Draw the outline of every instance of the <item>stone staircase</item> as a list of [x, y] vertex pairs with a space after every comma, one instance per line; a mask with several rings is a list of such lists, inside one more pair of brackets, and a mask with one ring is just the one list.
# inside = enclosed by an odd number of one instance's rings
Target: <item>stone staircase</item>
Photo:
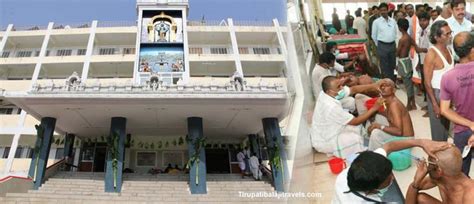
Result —
[[189, 175], [161, 175], [135, 174], [124, 174], [124, 179], [121, 193], [108, 193], [104, 192], [104, 173], [66, 172], [60, 172], [45, 182], [39, 190], [29, 190], [28, 193], [9, 193], [4, 197], [0, 197], [0, 203], [68, 203], [66, 204], [81, 203], [87, 204], [94, 203], [164, 203], [191, 203], [195, 204], [204, 203], [287, 203], [284, 199], [271, 198], [265, 197], [252, 198], [240, 196], [239, 192], [252, 193], [263, 192], [270, 193], [274, 192], [274, 188], [266, 181], [255, 181], [250, 178], [241, 179], [239, 175], [232, 175], [228, 174], [224, 175], [212, 174], [207, 175], [207, 185], [208, 193], [200, 195], [191, 195], [189, 189], [187, 181]]

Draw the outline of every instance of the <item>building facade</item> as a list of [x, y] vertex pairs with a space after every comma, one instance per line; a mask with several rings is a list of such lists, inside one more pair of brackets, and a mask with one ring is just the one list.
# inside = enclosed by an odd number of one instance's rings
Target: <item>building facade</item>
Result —
[[[152, 169], [164, 169], [170, 164], [183, 168], [189, 163], [190, 182], [199, 178], [205, 180], [205, 173], [239, 173], [236, 155], [238, 147], [247, 146], [264, 160], [269, 160], [277, 155], [282, 162], [272, 168], [277, 190], [282, 191], [286, 176], [277, 172], [288, 172], [285, 137], [294, 107], [294, 86], [287, 76], [291, 73], [287, 51], [287, 28], [275, 19], [271, 22], [222, 20], [218, 21], [188, 21], [187, 16], [189, 9], [187, 0], [174, 0], [162, 1], [138, 0], [137, 5], [138, 19], [132, 22], [108, 22], [94, 21], [76, 24], [50, 22], [45, 26], [38, 25], [22, 27], [11, 24], [0, 32], [0, 165], [3, 176], [16, 175], [42, 180], [45, 168], [64, 158], [72, 165], [72, 171], [106, 172], [106, 191], [120, 191], [121, 169], [129, 168], [136, 172], [146, 173]], [[191, 189], [193, 193], [205, 193], [205, 182], [201, 182]]]

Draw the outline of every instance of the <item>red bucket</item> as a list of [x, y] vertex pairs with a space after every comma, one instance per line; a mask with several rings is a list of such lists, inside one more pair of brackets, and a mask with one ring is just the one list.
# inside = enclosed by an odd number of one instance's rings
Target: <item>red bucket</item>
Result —
[[[372, 98], [366, 101], [365, 104], [365, 105], [367, 109], [371, 109], [375, 104], [378, 99], [378, 97], [374, 97], [376, 98]], [[384, 112], [384, 108], [385, 107], [381, 106], [378, 111], [380, 112]]]
[[332, 157], [328, 162], [330, 169], [333, 174], [339, 174], [346, 166], [345, 162], [342, 158], [336, 157]]

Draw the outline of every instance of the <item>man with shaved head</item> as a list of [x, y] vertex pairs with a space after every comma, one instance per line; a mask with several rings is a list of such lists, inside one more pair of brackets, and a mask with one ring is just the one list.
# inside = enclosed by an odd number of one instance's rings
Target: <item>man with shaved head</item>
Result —
[[396, 137], [402, 137], [413, 138], [414, 134], [414, 131], [412, 123], [411, 118], [407, 109], [399, 99], [395, 95], [396, 87], [395, 89], [395, 84], [392, 80], [388, 79], [383, 79], [380, 85], [380, 89], [381, 95], [385, 100], [385, 110], [379, 114], [384, 115], [386, 119], [382, 120], [378, 119], [379, 123], [375, 122], [370, 125], [368, 129], [370, 135], [369, 146], [369, 150], [374, 150], [383, 146], [383, 144], [392, 139]]
[[[430, 156], [428, 162], [423, 161], [418, 163], [418, 168], [414, 178], [414, 180], [408, 188], [406, 196], [406, 204], [423, 203], [428, 203], [432, 204], [441, 203], [472, 203], [474, 200], [474, 181], [462, 173], [462, 161], [461, 152], [456, 147], [452, 146], [452, 147], [434, 153], [435, 158]], [[430, 189], [436, 187], [438, 187], [442, 200], [440, 201], [430, 195], [423, 193], [419, 193], [419, 191]]]
[[[460, 32], [454, 39], [453, 45], [456, 53], [460, 58], [460, 63], [455, 65], [455, 68], [445, 73], [442, 78], [441, 83], [440, 106], [441, 114], [450, 120], [455, 124], [454, 129], [454, 142], [459, 149], [463, 150], [466, 145], [470, 144], [474, 144], [474, 139], [473, 135], [474, 127], [474, 58], [474, 34], [467, 32]], [[472, 151], [471, 150], [463, 161], [462, 170], [467, 177], [469, 174], [472, 158]], [[451, 109], [451, 101], [454, 104], [455, 110]]]

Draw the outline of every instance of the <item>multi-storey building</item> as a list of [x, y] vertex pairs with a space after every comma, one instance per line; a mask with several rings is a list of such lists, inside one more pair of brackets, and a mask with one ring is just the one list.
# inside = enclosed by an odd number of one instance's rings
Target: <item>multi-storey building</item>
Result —
[[[115, 170], [128, 168], [138, 172], [146, 173], [152, 168], [165, 169], [169, 163], [183, 168], [189, 162], [200, 158], [200, 162], [191, 162], [189, 179], [205, 178], [206, 168], [208, 173], [238, 173], [237, 148], [246, 144], [263, 160], [280, 159], [279, 166], [273, 166], [276, 190], [283, 191], [284, 173], [289, 175], [283, 143], [289, 140], [284, 137], [294, 111], [295, 89], [292, 81], [286, 42], [287, 32], [286, 22], [281, 24], [277, 19], [267, 22], [226, 19], [218, 21], [187, 21], [188, 6], [187, 0], [157, 1], [139, 0], [137, 4], [138, 20], [130, 22], [108, 22], [94, 21], [76, 24], [52, 22], [46, 25], [20, 26], [10, 24], [0, 32], [0, 168], [4, 175], [27, 175], [41, 181], [46, 167], [65, 157], [74, 171], [106, 172], [106, 192], [121, 187], [110, 184], [112, 177], [121, 181], [121, 171]], [[205, 182], [200, 182], [191, 192], [205, 192]], [[204, 137], [207, 143], [201, 148], [199, 143]]]

